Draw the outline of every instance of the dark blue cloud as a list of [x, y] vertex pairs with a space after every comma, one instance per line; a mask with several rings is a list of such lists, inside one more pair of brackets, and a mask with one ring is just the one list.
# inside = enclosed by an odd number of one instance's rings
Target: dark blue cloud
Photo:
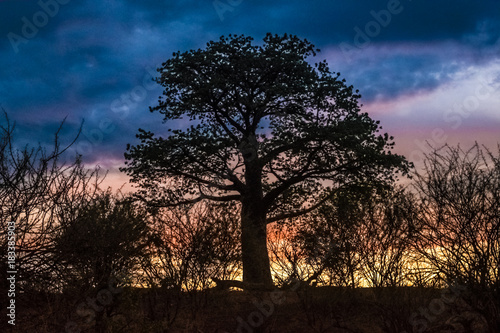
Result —
[[[67, 124], [63, 133], [70, 141], [84, 119], [85, 135], [81, 136], [75, 148], [81, 148], [88, 162], [106, 158], [122, 158], [126, 142], [133, 142], [138, 126], [161, 132], [160, 115], [148, 113], [148, 106], [154, 105], [161, 90], [149, 81], [154, 74], [154, 68], [176, 51], [203, 47], [207, 41], [231, 33], [251, 35], [260, 40], [267, 32], [295, 34], [308, 39], [325, 51], [319, 57], [329, 57], [332, 69], [339, 72], [364, 93], [364, 100], [388, 99], [423, 90], [431, 90], [451, 80], [452, 75], [464, 66], [488, 61], [498, 56], [500, 27], [500, 1], [474, 2], [466, 0], [429, 2], [401, 0], [398, 13], [391, 15], [390, 23], [380, 27], [380, 32], [371, 38], [369, 47], [357, 50], [356, 61], [348, 63], [339, 50], [340, 43], [354, 43], [357, 27], [363, 31], [375, 19], [372, 12], [386, 10], [390, 1], [318, 1], [310, 2], [294, 0], [262, 1], [239, 0], [195, 1], [111, 0], [105, 1], [62, 1], [55, 15], [47, 15], [47, 23], [38, 27], [34, 37], [23, 36], [27, 19], [30, 24], [43, 17], [43, 4], [63, 0], [19, 1], [0, 1], [0, 12], [7, 13], [0, 22], [0, 103], [18, 123], [18, 132], [25, 142], [51, 144], [55, 127], [67, 116]], [[378, 52], [376, 48], [409, 44], [409, 48], [430, 43], [436, 45], [425, 52]], [[25, 38], [25, 42], [11, 43], [12, 34]], [[455, 45], [453, 49], [446, 48], [451, 40]], [[328, 54], [336, 49], [336, 59]], [[457, 48], [463, 48], [466, 52], [456, 52]]]
[[[390, 52], [386, 49], [370, 49], [363, 52], [352, 62], [348, 63], [340, 62], [341, 69], [333, 68], [335, 70], [341, 70], [342, 75], [348, 82], [361, 91], [364, 103], [376, 100], [384, 100], [396, 98], [401, 95], [418, 93], [432, 90], [453, 80], [453, 75], [464, 67], [458, 55], [452, 56], [448, 54], [439, 54], [441, 48], [424, 51], [419, 50], [419, 45], [411, 45], [409, 50], [394, 50]], [[336, 63], [334, 57], [330, 63]]]
[[[393, 0], [385, 1], [359, 0], [350, 2], [322, 1], [307, 2], [303, 1], [243, 1], [231, 11], [224, 11], [222, 24], [230, 31], [249, 33], [257, 35], [263, 35], [269, 31], [280, 33], [288, 32], [309, 38], [320, 46], [332, 45], [332, 43], [349, 42], [355, 37], [354, 27], [364, 30], [368, 23], [375, 20], [372, 12], [379, 13], [388, 9], [388, 4], [396, 1], [397, 14], [391, 14], [389, 23], [381, 29], [380, 34], [375, 38], [377, 42], [398, 41], [429, 41], [453, 39], [458, 39], [475, 30], [478, 24], [486, 20], [499, 22], [500, 18], [500, 2], [494, 0], [478, 2], [463, 0], [454, 1], [446, 0], [435, 2], [403, 0], [399, 1]], [[490, 31], [498, 37], [500, 31]]]

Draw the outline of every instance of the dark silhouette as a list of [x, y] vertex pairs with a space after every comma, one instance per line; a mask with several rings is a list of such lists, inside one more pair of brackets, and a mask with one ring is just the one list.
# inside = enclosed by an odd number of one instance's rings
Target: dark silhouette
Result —
[[267, 224], [300, 215], [317, 209], [344, 184], [364, 182], [368, 184], [390, 182], [396, 170], [406, 172], [409, 166], [404, 157], [389, 153], [394, 142], [387, 134], [379, 135], [380, 125], [360, 110], [358, 91], [331, 73], [325, 60], [312, 66], [306, 59], [316, 55], [316, 49], [310, 42], [288, 35], [281, 36], [268, 34], [261, 45], [254, 45], [252, 37], [232, 36], [208, 43], [206, 48], [176, 53], [160, 67], [157, 82], [165, 88], [158, 105], [149, 109], [161, 113], [168, 124], [173, 126], [176, 120], [187, 119], [165, 137], [140, 129], [138, 136], [141, 140], [140, 144], [129, 148], [125, 156], [129, 163], [123, 170], [142, 188], [137, 195], [153, 206], [164, 207], [195, 203], [204, 200], [221, 202], [236, 201], [241, 203], [241, 241], [244, 283], [247, 287], [269, 288], [273, 286], [267, 247]]
[[109, 190], [77, 203], [78, 209], [73, 216], [68, 214], [64, 219], [60, 220], [60, 226], [54, 238], [54, 260], [61, 268], [64, 286], [67, 293], [76, 289], [76, 297], [83, 295], [91, 297], [97, 292], [106, 295], [100, 302], [98, 310], [94, 311], [87, 303], [81, 307], [86, 313], [84, 318], [88, 320], [95, 320], [95, 331], [99, 333], [105, 332], [106, 322], [116, 309], [119, 303], [118, 296], [106, 291], [110, 283], [118, 282], [121, 278], [132, 278], [140, 267], [139, 262], [150, 254], [147, 250], [149, 239], [149, 231], [147, 221], [146, 212], [139, 204], [132, 202], [128, 197], [115, 195]]
[[414, 222], [419, 235], [416, 239], [416, 249], [422, 257], [421, 261], [426, 260], [431, 263], [433, 272], [444, 285], [459, 284], [467, 287], [467, 292], [462, 293], [462, 299], [473, 309], [482, 315], [488, 323], [491, 332], [500, 332], [500, 174], [500, 145], [496, 154], [476, 144], [468, 150], [457, 147], [445, 146], [426, 155], [424, 171], [417, 173], [413, 185], [419, 197], [419, 213]]
[[[55, 237], [61, 230], [61, 221], [65, 221], [79, 209], [81, 201], [88, 200], [96, 193], [100, 178], [97, 170], [86, 170], [77, 155], [70, 163], [64, 163], [66, 150], [72, 143], [62, 147], [59, 134], [64, 124], [63, 121], [55, 134], [52, 150], [41, 146], [19, 148], [14, 139], [15, 124], [11, 123], [5, 112], [4, 121], [0, 127], [0, 208], [0, 245], [2, 249], [0, 266], [2, 277], [1, 287], [3, 295], [7, 295], [5, 274], [8, 270], [12, 271], [13, 267], [7, 264], [7, 225], [14, 222], [15, 259], [12, 265], [16, 268], [15, 292], [17, 315], [17, 326], [23, 325], [20, 331], [39, 331], [39, 325], [30, 310], [38, 307], [45, 309], [48, 300], [58, 298], [61, 290], [72, 282], [65, 265], [59, 258], [55, 250]], [[58, 301], [52, 304], [54, 312], [63, 314], [68, 308]], [[2, 309], [6, 309], [8, 298], [2, 297]], [[1, 330], [5, 328], [6, 321], [2, 321], [0, 325]], [[64, 325], [64, 321], [60, 319], [59, 325]], [[6, 317], [3, 312], [1, 317]]]
[[[226, 290], [230, 287], [249, 288], [248, 282], [232, 281], [241, 273], [240, 222], [242, 204], [237, 200], [225, 202], [200, 201], [196, 204], [158, 208], [99, 189], [100, 179], [96, 170], [86, 170], [78, 159], [70, 164], [64, 163], [57, 133], [53, 150], [25, 147], [17, 149], [12, 137], [13, 127], [7, 119], [0, 136], [1, 247], [9, 248], [11, 225], [15, 222], [16, 326], [1, 322], [1, 329], [16, 332], [139, 332], [243, 330], [286, 332], [331, 331], [371, 332], [377, 330], [388, 332], [499, 332], [499, 255], [500, 155], [476, 145], [469, 150], [447, 146], [434, 150], [426, 156], [424, 169], [404, 188], [374, 185], [385, 183], [369, 177], [333, 183], [321, 206], [299, 216], [292, 215], [270, 226], [269, 246], [277, 288], [271, 292]], [[7, 273], [13, 254], [3, 251], [1, 269]], [[276, 202], [291, 206], [287, 194], [298, 196], [297, 192], [289, 191]], [[13, 287], [3, 272], [3, 294]], [[276, 207], [267, 218], [271, 219], [286, 208]], [[6, 317], [7, 304], [4, 296], [2, 316]], [[264, 193], [272, 190], [272, 181]]]

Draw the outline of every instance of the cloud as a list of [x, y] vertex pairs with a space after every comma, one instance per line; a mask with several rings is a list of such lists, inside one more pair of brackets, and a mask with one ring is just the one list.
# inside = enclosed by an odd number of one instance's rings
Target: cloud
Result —
[[496, 59], [500, 49], [500, 43], [480, 48], [457, 41], [444, 41], [429, 43], [415, 42], [381, 43], [368, 46], [354, 51], [347, 57], [337, 45], [331, 46], [319, 55], [320, 58], [325, 58], [333, 71], [339, 71], [349, 84], [353, 84], [355, 88], [360, 90], [363, 97], [363, 102], [371, 102], [375, 100], [384, 100], [396, 98], [401, 95], [414, 94], [427, 91], [431, 91], [455, 80], [457, 74], [472, 66], [478, 67], [485, 66]]
[[[485, 21], [498, 22], [500, 18], [500, 4], [496, 1], [471, 2], [467, 0], [430, 2], [403, 0], [399, 1], [395, 0], [381, 1], [363, 0], [346, 2], [326, 1], [307, 2], [295, 0], [288, 1], [243, 1], [231, 11], [226, 11], [224, 23], [230, 22], [232, 28], [238, 31], [262, 35], [269, 31], [280, 33], [286, 32], [298, 34], [302, 37], [310, 38], [314, 42], [323, 47], [332, 43], [351, 42], [355, 35], [354, 27], [360, 27], [363, 31], [367, 23], [374, 20], [372, 12], [378, 13], [388, 8], [389, 4], [395, 4], [403, 10], [396, 15], [392, 15], [390, 22], [381, 32], [375, 41], [380, 43], [406, 41], [422, 42], [454, 39], [457, 40], [468, 34], [474, 32], [478, 24]], [[495, 34], [493, 29], [490, 33]]]
[[[20, 44], [17, 54], [8, 38], [8, 33], [23, 34], [24, 19], [33, 22], [34, 15], [43, 10], [38, 1], [7, 0], [0, 2], [0, 10], [6, 14], [0, 24], [0, 62], [2, 66], [0, 77], [0, 103], [18, 123], [18, 133], [23, 142], [51, 144], [54, 130], [66, 116], [67, 124], [63, 133], [68, 141], [72, 139], [83, 119], [88, 136], [82, 135], [75, 147], [87, 152], [85, 159], [88, 163], [116, 164], [121, 160], [126, 143], [133, 142], [137, 128], [141, 127], [162, 133], [161, 115], [148, 113], [148, 106], [156, 104], [162, 87], [152, 85], [150, 79], [154, 74], [154, 67], [169, 58], [174, 51], [203, 48], [206, 42], [231, 33], [252, 35], [258, 43], [267, 33], [291, 33], [308, 39], [323, 50], [318, 57], [327, 59], [332, 70], [341, 72], [348, 82], [361, 91], [366, 109], [383, 118], [389, 128], [419, 126], [427, 130], [433, 120], [442, 124], [442, 110], [474, 89], [470, 84], [488, 71], [497, 75], [491, 82], [500, 82], [500, 74], [494, 66], [500, 52], [500, 1], [444, 0], [436, 3], [400, 0], [401, 12], [391, 16], [391, 21], [372, 37], [366, 47], [357, 48], [350, 58], [346, 58], [340, 47], [342, 42], [353, 45], [357, 27], [363, 31], [368, 23], [375, 20], [373, 14], [387, 9], [389, 1], [321, 1], [309, 2], [294, 0], [262, 1], [237, 1], [219, 0], [230, 7], [220, 16], [212, 1], [159, 1], [147, 0], [71, 1], [59, 7], [58, 12], [39, 28], [35, 36]], [[478, 126], [497, 123], [498, 105], [496, 99], [482, 106], [480, 112], [465, 119], [461, 128], [469, 130], [466, 124], [474, 123]], [[44, 3], [56, 0], [40, 0]]]
[[449, 81], [432, 90], [422, 91], [418, 93], [401, 95], [396, 98], [367, 103], [363, 109], [376, 119], [380, 119], [385, 131], [395, 136], [398, 147], [397, 151], [414, 160], [421, 160], [424, 153], [431, 152], [427, 144], [437, 147], [446, 143], [455, 144], [462, 143], [468, 147], [476, 141], [493, 149], [498, 143], [498, 130], [500, 126], [500, 83], [496, 79], [500, 73], [500, 60], [493, 60], [478, 66], [468, 66], [454, 72]]

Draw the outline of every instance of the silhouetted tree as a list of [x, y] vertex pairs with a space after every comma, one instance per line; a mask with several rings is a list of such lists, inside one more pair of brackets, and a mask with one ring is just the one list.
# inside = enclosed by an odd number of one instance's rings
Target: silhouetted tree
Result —
[[365, 218], [363, 207], [369, 203], [374, 197], [371, 192], [376, 189], [366, 185], [352, 184], [340, 188], [334, 196], [328, 200], [320, 208], [301, 219], [297, 225], [297, 232], [293, 239], [297, 246], [303, 249], [307, 265], [311, 266], [314, 273], [307, 278], [314, 279], [321, 283], [330, 285], [355, 287], [359, 285], [360, 256], [363, 249], [361, 242], [360, 226]]
[[146, 255], [146, 250], [148, 243], [148, 228], [146, 211], [128, 198], [115, 196], [109, 190], [81, 203], [77, 213], [70, 219], [62, 221], [55, 240], [55, 250], [59, 261], [73, 272], [74, 282], [79, 282], [90, 288], [105, 288], [114, 274], [120, 273], [130, 275], [138, 266], [140, 258]]
[[[56, 258], [54, 250], [54, 237], [61, 226], [60, 221], [68, 216], [72, 216], [80, 206], [81, 201], [93, 196], [101, 179], [98, 174], [98, 170], [85, 170], [77, 156], [71, 163], [64, 163], [64, 153], [71, 144], [61, 148], [59, 134], [64, 122], [54, 135], [54, 146], [50, 149], [40, 146], [31, 147], [27, 146], [19, 148], [13, 134], [15, 128], [6, 113], [0, 129], [0, 246], [3, 250], [0, 254], [0, 267], [3, 277], [7, 270], [7, 223], [15, 222], [14, 234], [15, 238], [16, 301], [18, 306], [18, 323], [25, 325], [22, 330], [29, 331], [38, 330], [33, 319], [36, 315], [23, 310], [29, 307], [35, 308], [41, 300], [40, 295], [44, 295], [43, 302], [47, 301], [60, 290], [66, 278], [64, 271]], [[54, 302], [50, 304], [55, 311], [68, 311]], [[2, 278], [2, 288], [7, 279]], [[39, 316], [46, 317], [47, 312]]]
[[15, 221], [16, 248], [16, 263], [18, 270], [18, 289], [23, 290], [54, 290], [59, 288], [57, 272], [52, 261], [54, 232], [59, 228], [60, 217], [74, 208], [79, 199], [89, 195], [93, 187], [90, 183], [94, 180], [97, 173], [85, 170], [77, 157], [73, 163], [64, 165], [60, 163], [61, 157], [65, 150], [60, 147], [58, 134], [61, 128], [55, 134], [53, 151], [49, 151], [41, 146], [32, 148], [26, 147], [19, 149], [14, 142], [13, 135], [15, 125], [11, 123], [5, 114], [5, 126], [1, 126], [0, 157], [0, 203], [1, 207], [0, 218], [2, 227], [1, 232], [1, 242], [6, 241], [5, 237], [7, 222]]
[[[291, 243], [292, 252], [297, 258], [295, 266], [303, 271], [302, 276], [295, 277], [310, 283], [314, 280], [321, 284], [356, 287], [361, 285], [363, 279], [372, 286], [397, 286], [405, 283], [410, 264], [409, 241], [414, 235], [412, 228], [412, 216], [415, 212], [410, 194], [400, 188], [374, 188], [361, 183], [344, 187], [316, 211], [294, 221], [287, 221], [288, 231], [284, 237]], [[291, 264], [290, 254], [275, 255], [281, 263], [285, 258]]]
[[[145, 209], [125, 196], [121, 197], [114, 195], [109, 190], [80, 203], [80, 208], [73, 218], [62, 221], [55, 240], [54, 250], [57, 263], [65, 267], [65, 280], [67, 287], [82, 290], [76, 296], [82, 299], [86, 296], [94, 297], [117, 281], [132, 277], [139, 267], [140, 260], [149, 254], [147, 251], [149, 238], [147, 215]], [[110, 315], [119, 303], [115, 294], [114, 299], [104, 299], [97, 305], [103, 309], [92, 312], [95, 325], [96, 332], [105, 332], [105, 317]], [[108, 297], [113, 294], [105, 293]]]
[[413, 221], [416, 211], [412, 194], [400, 187], [389, 191], [373, 195], [362, 204], [363, 217], [356, 227], [356, 232], [359, 236], [359, 244], [360, 268], [361, 274], [371, 287], [397, 287], [407, 285], [412, 265], [410, 251], [410, 245], [415, 236]]
[[238, 274], [240, 257], [240, 252], [238, 240], [239, 232], [237, 217], [239, 211], [234, 204], [206, 204], [200, 203], [195, 205], [174, 207], [159, 210], [152, 215], [152, 227], [154, 231], [154, 243], [155, 253], [151, 259], [155, 262], [150, 273], [149, 284], [181, 289], [188, 291], [205, 289], [212, 286], [212, 279], [222, 279], [231, 278]]
[[434, 275], [445, 285], [458, 284], [467, 287], [467, 291], [459, 295], [488, 319], [491, 332], [497, 332], [500, 328], [499, 298], [500, 274], [500, 146], [497, 155], [476, 145], [467, 151], [457, 147], [445, 146], [432, 152], [426, 156], [424, 171], [416, 174], [414, 185], [419, 197], [419, 216], [415, 223], [419, 233], [416, 246], [422, 257], [432, 266]]
[[184, 116], [188, 120], [165, 136], [156, 137], [151, 131], [139, 130], [140, 144], [129, 148], [125, 156], [129, 164], [123, 169], [140, 188], [138, 195], [152, 205], [171, 206], [208, 200], [223, 202], [235, 201], [241, 203], [241, 239], [243, 270], [243, 279], [246, 284], [269, 288], [273, 285], [267, 247], [266, 227], [269, 223], [304, 214], [321, 206], [335, 191], [336, 186], [351, 182], [374, 181], [391, 181], [395, 170], [407, 171], [408, 165], [404, 157], [390, 153], [392, 136], [378, 134], [380, 125], [360, 110], [358, 92], [331, 73], [325, 61], [312, 65], [306, 60], [318, 50], [309, 42], [290, 35], [279, 36], [268, 34], [261, 45], [252, 45], [252, 37], [232, 36], [208, 43], [206, 48], [176, 53], [160, 67], [157, 82], [165, 88], [158, 105], [150, 109], [159, 112], [170, 125]]

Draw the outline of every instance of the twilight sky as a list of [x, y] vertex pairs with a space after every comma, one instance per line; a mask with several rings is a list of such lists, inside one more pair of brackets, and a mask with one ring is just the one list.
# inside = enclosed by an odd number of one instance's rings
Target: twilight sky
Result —
[[107, 183], [115, 188], [126, 182], [128, 178], [117, 170], [124, 162], [123, 154], [127, 143], [137, 143], [135, 136], [139, 127], [158, 133], [162, 132], [161, 114], [148, 112], [148, 106], [155, 106], [162, 89], [150, 80], [156, 73], [155, 68], [175, 51], [203, 48], [207, 42], [231, 33], [250, 35], [258, 42], [269, 32], [278, 34], [289, 33], [309, 40], [322, 50], [315, 62], [326, 58], [332, 71], [337, 72], [362, 93], [363, 110], [380, 121], [384, 130], [395, 137], [397, 151], [418, 164], [423, 152], [429, 151], [426, 141], [436, 146], [461, 143], [465, 148], [477, 142], [494, 149], [500, 141], [500, 0], [450, 0], [426, 1], [408, 0], [304, 1], [218, 0], [214, 1], [92, 0], [0, 0], [0, 32], [0, 104], [17, 125], [16, 140], [18, 144], [49, 145], [53, 142], [53, 134], [63, 119], [67, 117], [62, 135], [64, 142], [70, 142], [84, 119], [83, 134], [72, 149], [84, 155], [84, 161], [89, 167], [98, 164], [109, 171]]

